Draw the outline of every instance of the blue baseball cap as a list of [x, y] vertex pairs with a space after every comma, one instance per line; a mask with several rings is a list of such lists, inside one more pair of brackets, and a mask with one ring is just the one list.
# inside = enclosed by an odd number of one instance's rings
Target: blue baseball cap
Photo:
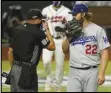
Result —
[[77, 4], [73, 7], [72, 12], [69, 12], [69, 13], [74, 15], [78, 13], [84, 12], [88, 12], [88, 6], [84, 4]]

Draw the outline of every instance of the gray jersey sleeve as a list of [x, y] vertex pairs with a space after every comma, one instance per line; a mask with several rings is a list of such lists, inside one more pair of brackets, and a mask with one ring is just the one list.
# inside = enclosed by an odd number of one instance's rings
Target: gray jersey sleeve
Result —
[[106, 48], [110, 47], [110, 45], [107, 37], [106, 34], [105, 30], [101, 28], [99, 32], [98, 30], [97, 39], [97, 41], [99, 46], [99, 50], [102, 50]]

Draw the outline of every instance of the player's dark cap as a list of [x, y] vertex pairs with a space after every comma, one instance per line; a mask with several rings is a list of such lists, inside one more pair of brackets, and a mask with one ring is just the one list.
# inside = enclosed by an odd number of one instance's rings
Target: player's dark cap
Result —
[[44, 17], [39, 9], [30, 9], [26, 14], [26, 19], [45, 19], [46, 17], [45, 15]]
[[86, 12], [87, 14], [88, 10], [88, 6], [84, 4], [77, 4], [73, 7], [72, 12], [69, 12], [69, 13], [74, 15], [78, 13]]

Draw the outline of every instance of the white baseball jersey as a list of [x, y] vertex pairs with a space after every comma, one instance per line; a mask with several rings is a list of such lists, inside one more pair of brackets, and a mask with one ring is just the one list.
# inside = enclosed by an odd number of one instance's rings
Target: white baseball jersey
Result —
[[110, 46], [109, 41], [108, 43], [108, 39], [104, 30], [104, 29], [97, 25], [93, 23], [90, 24], [82, 30], [84, 33], [84, 35], [79, 38], [71, 43], [70, 46], [70, 66], [77, 67], [85, 67], [93, 65], [97, 65], [100, 64], [100, 54], [101, 50], [102, 50]]
[[[72, 20], [73, 16], [67, 12], [71, 12], [69, 11], [71, 10], [66, 7], [62, 5], [61, 6], [57, 11], [53, 8], [53, 5], [50, 5], [46, 7], [42, 10], [42, 14], [47, 16], [49, 20], [48, 21], [49, 31], [50, 29], [51, 35], [53, 35], [55, 37], [63, 35], [65, 33], [60, 32], [56, 32], [55, 29], [56, 26], [59, 26], [63, 28], [65, 27], [65, 23], [63, 23], [71, 20]], [[59, 21], [61, 20], [64, 20], [64, 22]]]

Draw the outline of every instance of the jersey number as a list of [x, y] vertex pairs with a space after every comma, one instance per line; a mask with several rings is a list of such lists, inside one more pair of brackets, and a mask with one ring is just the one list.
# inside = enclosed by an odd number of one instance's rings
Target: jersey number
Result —
[[97, 54], [97, 45], [91, 45], [93, 46], [89, 45], [86, 45], [86, 52], [85, 50], [86, 54]]

